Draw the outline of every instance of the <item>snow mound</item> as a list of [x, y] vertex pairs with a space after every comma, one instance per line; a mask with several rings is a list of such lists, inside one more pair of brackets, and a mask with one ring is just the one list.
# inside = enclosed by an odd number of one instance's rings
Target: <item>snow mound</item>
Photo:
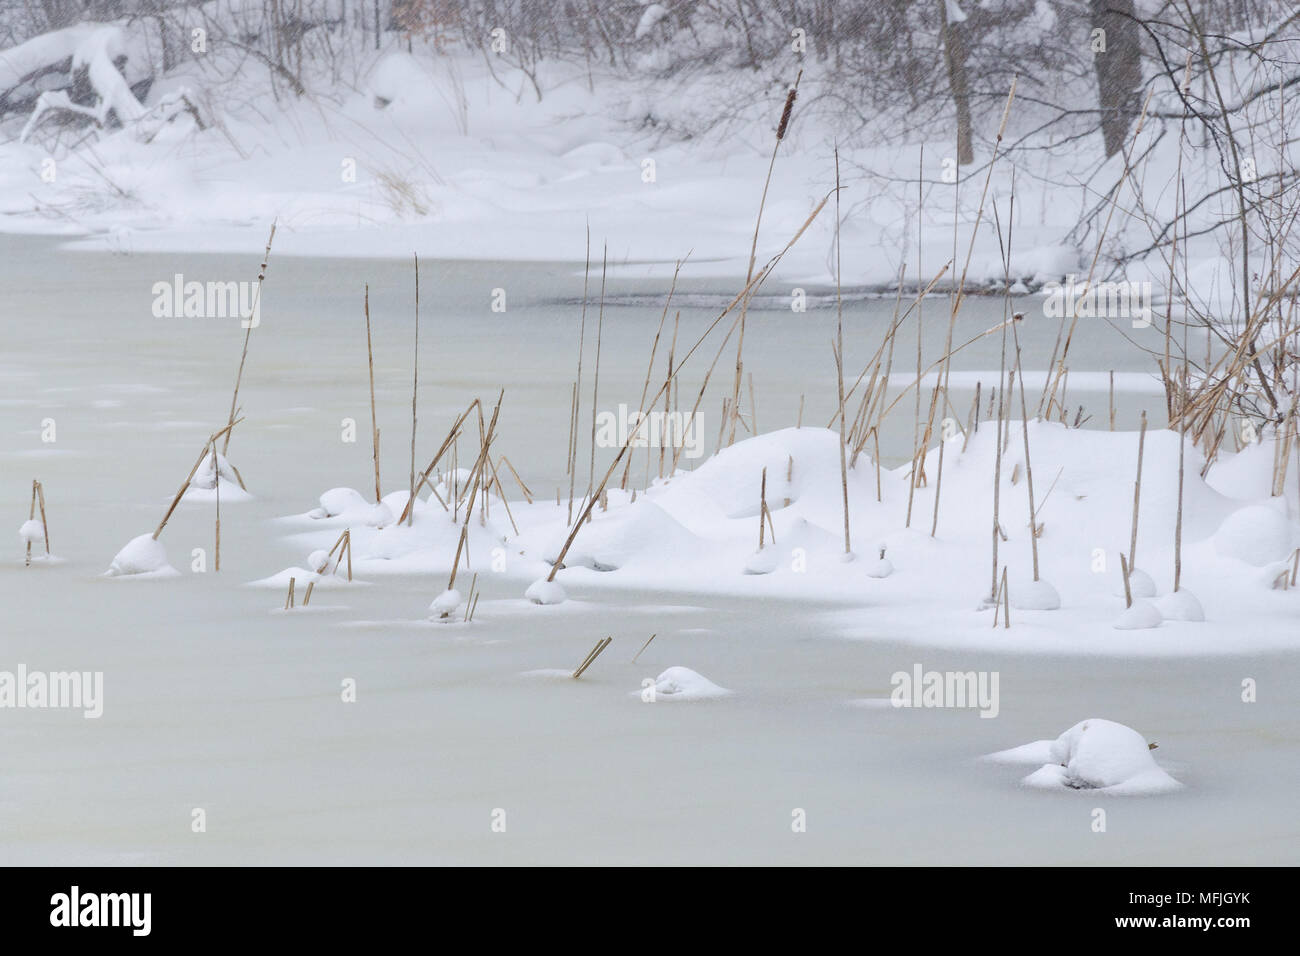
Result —
[[715, 684], [697, 672], [683, 666], [675, 666], [665, 669], [655, 680], [655, 699], [681, 700], [704, 699], [715, 698], [729, 695], [733, 692]]
[[880, 579], [888, 577], [894, 573], [894, 567], [891, 561], [883, 556], [866, 564], [866, 573], [868, 577]]
[[744, 573], [752, 575], [765, 575], [774, 572], [779, 562], [775, 548], [769, 546], [750, 555], [744, 566]]
[[315, 519], [365, 514], [368, 508], [367, 500], [355, 489], [341, 487], [328, 490], [319, 496], [320, 507], [308, 513]]
[[562, 586], [556, 581], [548, 581], [544, 577], [529, 585], [525, 592], [525, 597], [537, 605], [556, 605], [562, 603], [568, 598]]
[[308, 556], [307, 563], [308, 567], [315, 570], [317, 574], [323, 573], [330, 560], [328, 553], [323, 549], [317, 549]]
[[108, 576], [144, 575], [169, 576], [179, 573], [168, 564], [166, 553], [162, 543], [149, 534], [144, 534], [132, 539], [114, 557], [107, 572]]
[[1026, 581], [1010, 588], [1010, 603], [1015, 607], [1022, 610], [1058, 610], [1061, 605], [1059, 594], [1053, 585], [1042, 579], [1035, 581]]
[[44, 525], [37, 519], [29, 519], [20, 526], [18, 533], [21, 540], [26, 543], [33, 544], [44, 541], [45, 537]]
[[1198, 599], [1190, 592], [1181, 587], [1178, 591], [1172, 592], [1160, 599], [1155, 603], [1164, 620], [1191, 622], [1205, 622], [1205, 616], [1204, 611]]
[[1122, 630], [1136, 630], [1158, 628], [1164, 619], [1154, 603], [1146, 599], [1136, 598], [1131, 607], [1127, 608], [1113, 624], [1114, 628]]
[[[1129, 590], [1133, 599], [1144, 598], [1153, 598], [1157, 596], [1158, 590], [1152, 577], [1146, 572], [1138, 568], [1132, 568], [1129, 572]], [[1114, 591], [1115, 596], [1125, 596], [1124, 583], [1121, 575], [1119, 582]]]
[[463, 603], [462, 595], [455, 589], [448, 589], [437, 596], [429, 606], [431, 620], [451, 620], [454, 613]]
[[1225, 519], [1213, 537], [1215, 547], [1219, 553], [1257, 567], [1261, 567], [1284, 558], [1293, 550], [1293, 532], [1284, 516], [1272, 508], [1264, 505], [1253, 505], [1236, 510]]
[[1095, 790], [1118, 794], [1155, 794], [1180, 789], [1182, 785], [1158, 766], [1144, 737], [1128, 726], [1104, 719], [1090, 718], [1073, 726], [1054, 741], [1040, 741], [1012, 750], [989, 755], [988, 759], [1003, 762], [1023, 763], [1042, 759], [1045, 744], [1047, 757], [1042, 766], [1022, 780], [1025, 785], [1048, 789]]

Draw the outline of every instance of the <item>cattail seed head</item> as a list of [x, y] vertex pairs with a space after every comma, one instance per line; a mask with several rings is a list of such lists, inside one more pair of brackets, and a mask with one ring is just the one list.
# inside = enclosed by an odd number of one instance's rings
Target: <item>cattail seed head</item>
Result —
[[793, 106], [797, 96], [797, 89], [792, 87], [788, 92], [783, 111], [779, 123], [776, 134], [778, 142], [784, 138], [791, 116]]

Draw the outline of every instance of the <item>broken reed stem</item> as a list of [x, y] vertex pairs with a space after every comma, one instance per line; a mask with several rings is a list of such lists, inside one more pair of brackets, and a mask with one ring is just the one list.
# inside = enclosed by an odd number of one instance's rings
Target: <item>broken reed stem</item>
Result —
[[[37, 491], [38, 481], [33, 479], [31, 499], [29, 510], [29, 521], [34, 519], [36, 511], [37, 501]], [[25, 542], [25, 566], [30, 567], [31, 561], [31, 542], [29, 540]]]
[[379, 454], [379, 432], [377, 424], [377, 415], [375, 395], [373, 359], [369, 305], [367, 284], [365, 288], [364, 309], [369, 376], [370, 404], [372, 415], [372, 440], [375, 486], [375, 502], [379, 503], [382, 497], [381, 492]]
[[845, 430], [846, 424], [843, 367], [842, 274], [840, 205], [841, 185], [837, 145], [835, 149], [836, 201], [835, 252], [836, 260], [837, 338], [833, 349], [836, 368], [839, 429], [839, 451], [843, 507], [844, 545], [846, 555], [851, 554], [849, 500], [847, 481], [847, 452], [845, 442]]
[[474, 573], [471, 583], [471, 587], [466, 602], [466, 610], [462, 621], [468, 624], [472, 608], [472, 605], [476, 600], [477, 573]]
[[760, 497], [759, 526], [759, 535], [758, 550], [762, 551], [765, 543], [764, 538], [765, 530], [764, 519], [766, 511], [766, 467], [764, 467], [761, 474]]
[[604, 309], [607, 271], [607, 243], [603, 246], [601, 286], [598, 313], [597, 335], [593, 382], [593, 392], [591, 422], [589, 477], [588, 494], [592, 491], [594, 480], [594, 467], [596, 452], [596, 426], [598, 403], [599, 378], [603, 329], [603, 313]]
[[220, 553], [221, 535], [220, 512], [220, 496], [219, 487], [220, 479], [219, 466], [215, 443], [211, 447], [211, 452], [214, 465], [214, 489], [215, 511], [215, 538], [214, 561], [214, 572], [220, 572]]
[[1128, 564], [1130, 569], [1136, 568], [1136, 548], [1138, 532], [1141, 486], [1145, 436], [1147, 428], [1147, 417], [1144, 409], [1141, 413], [1136, 479], [1135, 481], [1132, 519], [1130, 549], [1128, 557]]
[[1112, 433], [1115, 429], [1115, 415], [1114, 392], [1114, 370], [1109, 371], [1109, 398], [1108, 402], [1109, 412], [1109, 429]]
[[[663, 308], [659, 325], [654, 338], [643, 385], [643, 389], [638, 406], [638, 415], [644, 414], [646, 399], [656, 357], [658, 344], [666, 321], [666, 316], [672, 301], [683, 260], [677, 260], [670, 289]], [[626, 490], [630, 469], [632, 463], [630, 455], [625, 465], [620, 484], [621, 489]], [[662, 478], [662, 447], [660, 472]], [[647, 469], [648, 471], [649, 452], [647, 450]], [[671, 369], [671, 355], [669, 363]]]
[[599, 640], [583, 661], [571, 675], [573, 679], [578, 679], [612, 641], [612, 637], [608, 637]]
[[294, 607], [294, 601], [295, 577], [291, 576], [289, 580], [288, 590], [284, 609], [287, 610]]
[[570, 478], [568, 523], [573, 524], [573, 501], [575, 489], [577, 450], [577, 429], [579, 398], [581, 391], [583, 356], [585, 349], [585, 321], [587, 309], [590, 267], [590, 227], [588, 222], [586, 229], [586, 247], [584, 271], [583, 294], [580, 329], [577, 369], [577, 377], [574, 385], [573, 398], [571, 455], [569, 472]]
[[244, 320], [248, 322], [235, 384], [222, 450], [223, 456], [227, 452], [231, 433], [237, 414], [237, 400], [248, 350], [252, 329], [255, 323], [254, 316], [259, 315], [260, 303], [260, 295], [267, 268], [271, 248], [276, 229], [276, 221], [273, 221], [261, 265], [250, 313]]
[[505, 464], [516, 481], [529, 504], [533, 504], [533, 498], [531, 492], [515, 470], [512, 464], [504, 454], [500, 458], [500, 462]]
[[34, 480], [34, 488], [38, 502], [41, 524], [46, 556], [49, 557], [51, 553], [48, 535], [48, 528], [44, 495], [43, 490], [43, 485], [39, 480]]
[[1131, 566], [1121, 550], [1120, 557], [1122, 574], [1126, 601], [1126, 608], [1132, 608], [1132, 594], [1130, 584], [1130, 574]]
[[[182, 499], [198, 469], [207, 456], [210, 446], [214, 446], [217, 439], [228, 433], [234, 426], [244, 419], [238, 418], [210, 436], [190, 472], [173, 499], [170, 505], [152, 536], [154, 540], [157, 540], [171, 516]], [[214, 469], [216, 464], [214, 459]]]
[[412, 505], [415, 495], [415, 454], [417, 430], [417, 416], [419, 336], [419, 265], [418, 254], [414, 254], [415, 286], [415, 300], [413, 364], [412, 421], [409, 485], [408, 503], [405, 509], [408, 526], [413, 524], [413, 509]]
[[303, 608], [308, 606], [314, 588], [315, 580], [309, 582], [303, 598], [302, 604]]
[[996, 629], [1000, 613], [1004, 624], [1004, 628], [1010, 628], [1009, 590], [1007, 568], [1004, 566], [993, 598], [995, 611], [992, 627]]
[[1035, 583], [1039, 581], [1038, 525], [1036, 518], [1037, 508], [1033, 488], [1033, 478], [1028, 429], [1028, 416], [1020, 345], [1018, 335], [1018, 320], [1023, 317], [1023, 313], [1016, 313], [1013, 317], [1012, 328], [1016, 352], [1016, 367], [1019, 383], [1020, 401], [1022, 409], [1022, 427], [1026, 469], [1032, 553], [1033, 579]]
[[[670, 386], [665, 390], [664, 403], [665, 421], [670, 421], [670, 393], [673, 387], [669, 384], [673, 380], [676, 349], [680, 323], [680, 309], [675, 314], [673, 333], [668, 356], [665, 384]], [[664, 479], [665, 445], [661, 439], [659, 453], [659, 479]], [[647, 448], [647, 462], [649, 458], [649, 452]], [[675, 470], [675, 457], [674, 459], [674, 472]]]
[[458, 542], [457, 548], [447, 587], [447, 590], [453, 590], [462, 552], [467, 548], [468, 528], [472, 518], [474, 501], [482, 481], [482, 477], [489, 454], [504, 393], [503, 388], [499, 394], [490, 422], [484, 435], [480, 451], [471, 476], [472, 482], [465, 511], [465, 516]]
[[639, 657], [655, 638], [657, 636], [657, 632], [649, 637], [637, 653], [631, 660], [631, 663], [635, 663]]

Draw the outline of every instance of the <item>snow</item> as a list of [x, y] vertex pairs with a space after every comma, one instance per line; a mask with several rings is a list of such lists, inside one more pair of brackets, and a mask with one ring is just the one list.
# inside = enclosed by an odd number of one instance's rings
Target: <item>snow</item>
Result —
[[29, 519], [22, 524], [18, 531], [19, 536], [22, 541], [29, 544], [33, 544], [45, 541], [45, 530], [43, 524], [37, 519]]
[[179, 573], [168, 564], [165, 547], [149, 533], [132, 538], [114, 557], [106, 574], [110, 576], [143, 576], [169, 577]]
[[695, 671], [681, 666], [672, 666], [660, 673], [654, 682], [655, 700], [667, 700], [678, 701], [711, 699], [731, 695], [732, 691], [717, 685]]
[[1052, 790], [1092, 790], [1119, 795], [1147, 795], [1165, 793], [1180, 789], [1182, 785], [1158, 766], [1145, 738], [1132, 728], [1109, 720], [1090, 718], [1075, 725], [1053, 741], [1044, 740], [988, 755], [987, 759], [998, 763], [1019, 764], [1043, 763], [1041, 767], [1022, 781], [1027, 786]]

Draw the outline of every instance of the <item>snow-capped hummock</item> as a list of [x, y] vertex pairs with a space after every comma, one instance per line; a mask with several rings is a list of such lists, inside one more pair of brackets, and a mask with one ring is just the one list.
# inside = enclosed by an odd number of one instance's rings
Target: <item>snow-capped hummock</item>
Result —
[[868, 577], [880, 579], [888, 577], [894, 573], [894, 565], [886, 556], [886, 548], [882, 545], [878, 551], [878, 556], [875, 560], [866, 561], [865, 570]]
[[108, 576], [146, 575], [159, 576], [170, 576], [178, 573], [168, 564], [166, 552], [162, 544], [150, 534], [144, 534], [132, 539], [114, 557], [107, 572]]
[[327, 551], [323, 549], [318, 549], [311, 552], [307, 560], [307, 566], [318, 574], [324, 573], [330, 561], [330, 557]]
[[437, 620], [449, 620], [463, 602], [462, 594], [457, 589], [447, 589], [435, 598], [429, 607], [430, 619]]
[[44, 542], [45, 538], [45, 532], [44, 527], [39, 519], [29, 519], [20, 526], [18, 533], [21, 541], [27, 544], [35, 544]]
[[776, 568], [780, 560], [775, 547], [768, 546], [752, 554], [746, 561], [744, 567], [744, 573], [761, 575], [772, 573]]
[[535, 581], [525, 590], [525, 597], [536, 605], [555, 605], [563, 603], [567, 598], [564, 588], [556, 581], [543, 578]]
[[1020, 582], [1011, 586], [1009, 590], [1010, 605], [1022, 610], [1058, 610], [1061, 605], [1060, 596], [1054, 586], [1045, 580], [1040, 579]]
[[1022, 780], [1025, 785], [1046, 789], [1096, 790], [1118, 794], [1153, 794], [1179, 789], [1182, 785], [1158, 766], [1152, 754], [1152, 748], [1141, 734], [1128, 726], [1105, 719], [1090, 718], [1075, 725], [1053, 741], [1044, 740], [989, 755], [986, 759], [1000, 763], [1029, 764], [1042, 763], [1041, 767]]
[[221, 503], [232, 503], [249, 500], [252, 496], [243, 488], [237, 471], [225, 456], [219, 453], [214, 454], [210, 451], [200, 464], [187, 486], [183, 499], [193, 503], [213, 502], [219, 495]]
[[730, 695], [732, 691], [715, 684], [699, 673], [683, 666], [675, 666], [665, 669], [654, 681], [655, 699], [674, 700], [708, 699]]
[[1131, 606], [1125, 609], [1113, 624], [1114, 628], [1122, 630], [1137, 630], [1157, 628], [1162, 624], [1163, 618], [1156, 605], [1146, 598], [1135, 598]]
[[1205, 615], [1201, 603], [1191, 592], [1184, 588], [1170, 593], [1154, 602], [1164, 620], [1190, 622], [1205, 622]]

